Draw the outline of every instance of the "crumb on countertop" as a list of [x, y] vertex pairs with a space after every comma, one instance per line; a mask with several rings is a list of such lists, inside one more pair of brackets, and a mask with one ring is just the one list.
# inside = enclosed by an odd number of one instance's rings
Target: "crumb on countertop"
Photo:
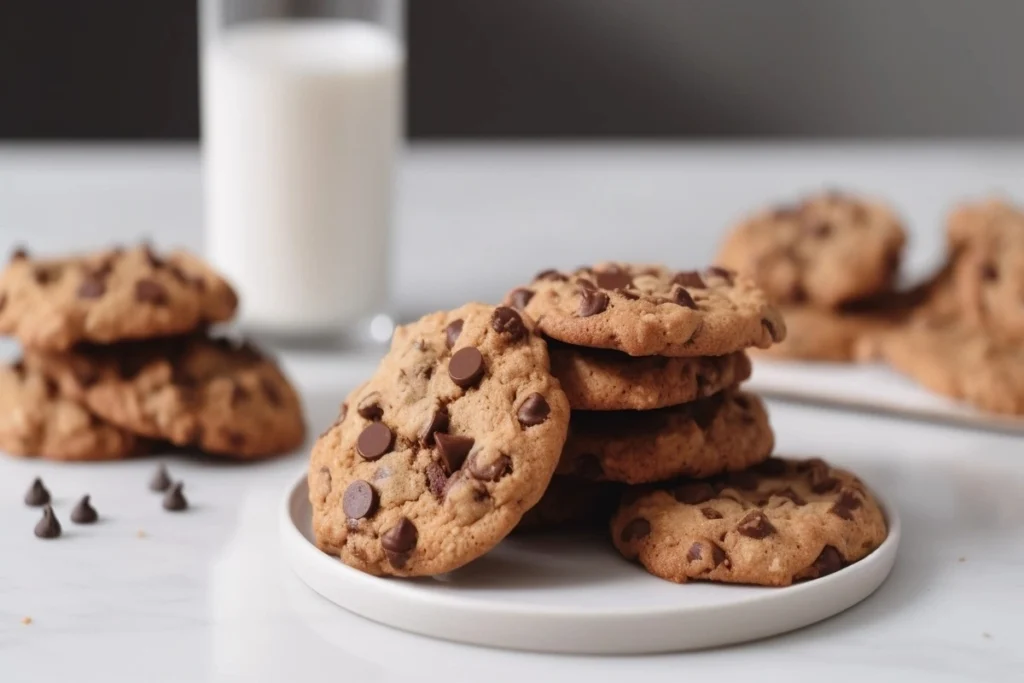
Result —
[[992, 638], [991, 634], [987, 632], [983, 632], [982, 635], [982, 637], [986, 639], [990, 639]]
[[964, 561], [965, 563], [967, 558], [965, 556], [961, 556], [958, 558], [958, 562], [963, 563]]
[[26, 616], [21, 619], [21, 623], [24, 625], [30, 625], [33, 621], [31, 617], [30, 616]]
[[145, 538], [147, 535], [144, 529], [139, 529], [136, 534], [137, 538]]

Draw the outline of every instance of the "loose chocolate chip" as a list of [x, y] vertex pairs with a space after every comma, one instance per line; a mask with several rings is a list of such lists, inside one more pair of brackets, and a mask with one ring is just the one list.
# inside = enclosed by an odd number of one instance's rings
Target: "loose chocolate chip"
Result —
[[450, 416], [445, 406], [439, 406], [432, 411], [419, 434], [420, 441], [425, 445], [430, 446], [434, 444], [436, 439], [436, 433], [446, 433], [449, 427], [450, 421]]
[[682, 287], [706, 288], [706, 285], [697, 271], [680, 271], [672, 278], [672, 283], [679, 285]]
[[51, 500], [51, 495], [44, 485], [40, 478], [36, 477], [24, 497], [25, 504], [30, 506], [37, 507], [48, 504]]
[[841, 553], [834, 546], [826, 545], [807, 571], [802, 578], [819, 578], [835, 572], [843, 568], [845, 561]]
[[513, 307], [520, 310], [524, 310], [535, 294], [532, 290], [525, 288], [517, 288], [510, 293], [508, 299]]
[[472, 457], [469, 461], [469, 470], [473, 477], [479, 480], [496, 482], [511, 471], [512, 467], [512, 461], [508, 456], [503, 454], [491, 461], [486, 463], [480, 462], [479, 452]]
[[93, 299], [102, 297], [106, 291], [106, 285], [103, 279], [94, 275], [87, 275], [83, 280], [77, 290], [77, 296], [82, 299]]
[[681, 306], [695, 310], [698, 308], [696, 303], [688, 291], [684, 287], [680, 287], [675, 290], [672, 301]]
[[144, 278], [139, 280], [135, 284], [135, 299], [141, 303], [147, 303], [159, 306], [163, 306], [168, 304], [169, 300], [167, 292], [163, 285], [153, 280]]
[[685, 504], [694, 505], [700, 504], [708, 501], [715, 497], [716, 493], [713, 487], [709, 484], [705, 482], [690, 482], [678, 486], [673, 489], [672, 494], [678, 501]]
[[85, 495], [73, 509], [70, 515], [72, 522], [79, 524], [90, 524], [95, 523], [98, 519], [98, 514], [95, 509], [91, 506], [89, 495]]
[[438, 453], [448, 472], [453, 473], [461, 468], [475, 442], [473, 438], [442, 433], [436, 433], [435, 438]]
[[174, 512], [187, 510], [188, 504], [187, 500], [183, 494], [183, 482], [178, 481], [172, 484], [170, 488], [166, 493], [161, 504], [165, 510]]
[[452, 349], [455, 344], [462, 331], [464, 323], [463, 319], [457, 319], [451, 322], [445, 329], [446, 341], [446, 345], [448, 349]]
[[406, 517], [402, 517], [397, 524], [383, 533], [381, 537], [381, 544], [384, 549], [389, 552], [402, 554], [410, 552], [416, 546], [418, 539], [418, 531], [413, 522]]
[[509, 341], [515, 342], [525, 337], [528, 333], [525, 324], [517, 311], [511, 307], [501, 306], [496, 308], [492, 316], [491, 323], [492, 329], [499, 334], [507, 336]]
[[479, 350], [474, 347], [464, 347], [455, 353], [449, 361], [448, 372], [450, 378], [459, 387], [467, 389], [475, 385], [482, 377], [484, 373], [484, 365], [483, 358]]
[[367, 482], [363, 480], [355, 480], [347, 487], [343, 495], [342, 507], [347, 519], [359, 519], [371, 517], [378, 507], [378, 495], [375, 489]]
[[577, 314], [581, 317], [588, 317], [599, 314], [605, 311], [609, 304], [609, 298], [607, 293], [584, 288], [580, 290], [580, 302]]
[[436, 497], [441, 498], [443, 495], [448, 481], [448, 477], [443, 468], [437, 462], [432, 462], [427, 465], [425, 472], [427, 480], [427, 485], [429, 489]]
[[391, 430], [384, 424], [380, 422], [374, 422], [365, 428], [358, 437], [357, 444], [358, 453], [366, 460], [377, 460], [391, 450], [394, 440], [394, 436]]
[[52, 539], [60, 536], [62, 531], [61, 526], [55, 515], [51, 506], [47, 504], [43, 511], [43, 516], [34, 529], [35, 536], [44, 539]]
[[13, 250], [10, 257], [10, 261], [27, 260], [29, 256], [27, 250], [23, 247], [19, 246]]
[[709, 520], [722, 519], [723, 515], [715, 509], [707, 506], [701, 508], [701, 512], [704, 517]]
[[763, 539], [777, 531], [764, 514], [758, 510], [753, 510], [746, 515], [737, 525], [736, 530], [742, 535], [754, 539]]
[[166, 491], [172, 484], [167, 468], [164, 464], [160, 464], [150, 481], [148, 486], [151, 491], [158, 492]]
[[534, 278], [535, 281], [541, 281], [545, 280], [550, 281], [565, 281], [569, 278], [559, 271], [552, 269], [548, 269], [537, 273]]
[[727, 555], [723, 549], [715, 543], [711, 543], [712, 553], [712, 561], [714, 566], [717, 567], [723, 564], [726, 568], [730, 568], [730, 562]]
[[761, 321], [762, 326], [766, 329], [769, 335], [773, 342], [778, 342], [779, 338], [777, 329], [773, 322], [766, 318]]
[[702, 557], [702, 544], [699, 542], [694, 542], [687, 551], [686, 558], [688, 562], [699, 561]]
[[712, 266], [707, 269], [708, 274], [716, 276], [725, 279], [729, 285], [733, 284], [735, 276], [734, 272], [725, 268], [717, 266]]
[[538, 393], [531, 393], [521, 405], [517, 413], [517, 417], [520, 424], [524, 427], [529, 427], [539, 425], [546, 421], [550, 413], [550, 406], [542, 395]]
[[624, 526], [620, 534], [620, 538], [621, 542], [626, 543], [642, 539], [649, 535], [651, 531], [651, 526], [649, 521], [641, 516], [632, 520]]
[[748, 469], [727, 474], [724, 478], [723, 482], [724, 486], [744, 491], [752, 491], [757, 489], [759, 481], [759, 477]]
[[983, 280], [987, 282], [995, 281], [998, 277], [998, 270], [995, 264], [987, 262], [981, 265], [981, 275]]
[[806, 500], [790, 487], [785, 487], [787, 488], [772, 492], [771, 495], [786, 498], [793, 502], [795, 505], [800, 506], [806, 505]]
[[373, 421], [380, 420], [383, 416], [384, 411], [380, 404], [381, 398], [379, 392], [372, 392], [363, 398], [357, 406], [357, 413], [365, 419]]
[[260, 382], [261, 390], [271, 406], [280, 407], [283, 403], [283, 398], [278, 386], [267, 377], [261, 377]]
[[628, 287], [633, 284], [633, 278], [631, 274], [621, 269], [617, 269], [598, 272], [595, 273], [597, 284], [600, 288], [607, 290], [616, 290]]

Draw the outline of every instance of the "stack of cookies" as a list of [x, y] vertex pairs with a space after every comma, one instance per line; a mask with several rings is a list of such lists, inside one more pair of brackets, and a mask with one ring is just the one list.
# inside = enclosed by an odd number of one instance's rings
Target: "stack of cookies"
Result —
[[303, 442], [304, 426], [299, 398], [276, 364], [252, 346], [208, 335], [207, 326], [232, 319], [239, 301], [230, 286], [204, 262], [183, 250], [160, 257], [147, 245], [59, 259], [33, 259], [23, 250], [16, 251], [0, 278], [0, 333], [16, 337], [22, 345], [23, 358], [0, 367], [0, 448], [10, 453], [59, 460], [110, 460], [145, 452], [162, 442], [231, 457], [259, 457], [292, 450]]
[[897, 293], [895, 287], [906, 238], [904, 228], [897, 214], [883, 203], [833, 191], [809, 197], [800, 202], [763, 209], [738, 224], [729, 232], [715, 262], [752, 278], [784, 315], [790, 333], [787, 340], [766, 351], [771, 356], [812, 360], [847, 361], [853, 359], [858, 340], [866, 334], [900, 324], [927, 289]]
[[880, 510], [858, 479], [819, 460], [795, 461], [770, 458], [774, 438], [761, 400], [737, 388], [751, 370], [743, 349], [768, 346], [786, 337], [782, 318], [752, 281], [717, 267], [698, 273], [608, 263], [566, 274], [548, 270], [510, 293], [504, 306], [471, 304], [400, 327], [375, 376], [349, 394], [337, 418], [314, 445], [308, 478], [317, 546], [351, 566], [374, 575], [423, 576], [451, 571], [486, 553], [517, 527], [546, 528], [558, 534], [576, 522], [597, 522], [609, 528], [618, 551], [664, 579], [783, 585], [820, 576], [866, 556], [883, 541], [887, 530]]

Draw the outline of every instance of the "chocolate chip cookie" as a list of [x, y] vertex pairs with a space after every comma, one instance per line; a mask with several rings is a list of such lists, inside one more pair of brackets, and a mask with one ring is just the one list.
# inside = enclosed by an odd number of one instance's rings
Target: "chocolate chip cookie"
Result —
[[881, 360], [930, 390], [965, 402], [987, 411], [1019, 415], [1024, 414], [1024, 347], [1018, 342], [999, 339], [954, 317], [923, 317], [906, 326], [865, 339], [857, 348], [861, 360]]
[[58, 385], [50, 378], [20, 362], [0, 366], [0, 449], [18, 455], [68, 461], [111, 460], [125, 458], [147, 450], [149, 443], [128, 431], [104, 422], [80, 404], [61, 395]]
[[723, 472], [740, 470], [766, 459], [772, 451], [774, 438], [764, 406], [759, 398], [751, 394], [729, 390], [703, 400], [653, 411], [573, 412], [569, 436], [558, 470], [560, 474], [569, 474], [590, 479], [615, 481], [633, 484], [660, 481], [679, 476], [705, 477]]
[[614, 544], [627, 559], [639, 561], [652, 574], [680, 584], [690, 580], [780, 586], [825, 576], [867, 556], [883, 542], [888, 532], [882, 511], [864, 485], [853, 474], [831, 467], [819, 459], [795, 460], [773, 458], [753, 469], [710, 480], [686, 480], [648, 490], [628, 491], [610, 526]]
[[253, 458], [283, 453], [299, 447], [304, 439], [305, 429], [299, 397], [277, 365], [250, 344], [192, 334], [191, 336], [105, 346], [80, 346], [69, 352], [26, 351], [25, 359], [30, 368], [53, 377], [65, 394], [81, 400], [90, 410], [112, 424], [147, 437], [163, 439], [180, 446], [193, 446], [207, 452], [237, 458]]
[[611, 482], [599, 482], [567, 476], [555, 475], [540, 501], [525, 513], [515, 530], [517, 532], [555, 532], [564, 533], [570, 530], [596, 528], [605, 529], [621, 493], [621, 486]]
[[648, 410], [689, 402], [706, 397], [748, 379], [751, 373], [750, 359], [741, 351], [722, 356], [682, 357], [653, 356], [633, 357], [618, 351], [567, 345], [552, 341], [549, 345], [553, 373], [559, 380], [573, 410]]
[[540, 272], [529, 286], [516, 288], [507, 295], [506, 303], [525, 312], [537, 322], [538, 329], [551, 338], [573, 345], [618, 350], [633, 356], [701, 356], [724, 355], [752, 346], [764, 348], [785, 338], [786, 329], [781, 316], [767, 301], [765, 295], [752, 281], [721, 268], [711, 268], [701, 273], [694, 271], [676, 272], [663, 267], [606, 263], [580, 269], [569, 274], [552, 271]]
[[880, 203], [839, 193], [830, 192], [812, 196], [797, 204], [778, 207], [763, 211], [743, 221], [732, 230], [723, 244], [715, 263], [752, 277], [767, 293], [773, 302], [784, 304], [811, 304], [823, 307], [830, 307], [892, 289], [905, 240], [904, 229], [898, 216], [888, 207]]
[[229, 285], [198, 258], [184, 251], [172, 252], [163, 258], [145, 245], [129, 249], [112, 249], [85, 256], [61, 259], [37, 259], [29, 257], [23, 250], [16, 251], [0, 279], [0, 333], [16, 336], [24, 346], [49, 350], [64, 350], [79, 342], [111, 343], [121, 340], [148, 338], [189, 332], [201, 326], [231, 319], [237, 306], [237, 297]]
[[317, 546], [351, 566], [375, 575], [418, 576], [442, 573], [466, 564], [491, 549], [518, 524], [523, 514], [540, 500], [550, 481], [564, 443], [569, 419], [568, 400], [551, 374], [546, 344], [534, 331], [533, 323], [512, 308], [469, 304], [453, 311], [434, 313], [396, 331], [390, 350], [371, 380], [349, 395], [335, 424], [324, 433], [313, 448], [308, 480]]

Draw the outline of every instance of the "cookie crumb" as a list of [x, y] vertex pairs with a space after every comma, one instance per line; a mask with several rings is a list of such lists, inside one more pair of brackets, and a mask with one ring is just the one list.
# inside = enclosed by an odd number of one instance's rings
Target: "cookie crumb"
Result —
[[965, 556], [961, 556], [958, 558], [958, 562], [961, 563], [966, 562], [966, 558], [967, 559]]
[[147, 533], [144, 530], [140, 529], [136, 532], [136, 537], [141, 539], [147, 537]]
[[992, 638], [991, 634], [987, 632], [983, 632], [982, 635], [983, 638], [988, 639], [992, 639]]
[[26, 626], [32, 624], [33, 620], [30, 616], [26, 616], [21, 619], [21, 623]]

